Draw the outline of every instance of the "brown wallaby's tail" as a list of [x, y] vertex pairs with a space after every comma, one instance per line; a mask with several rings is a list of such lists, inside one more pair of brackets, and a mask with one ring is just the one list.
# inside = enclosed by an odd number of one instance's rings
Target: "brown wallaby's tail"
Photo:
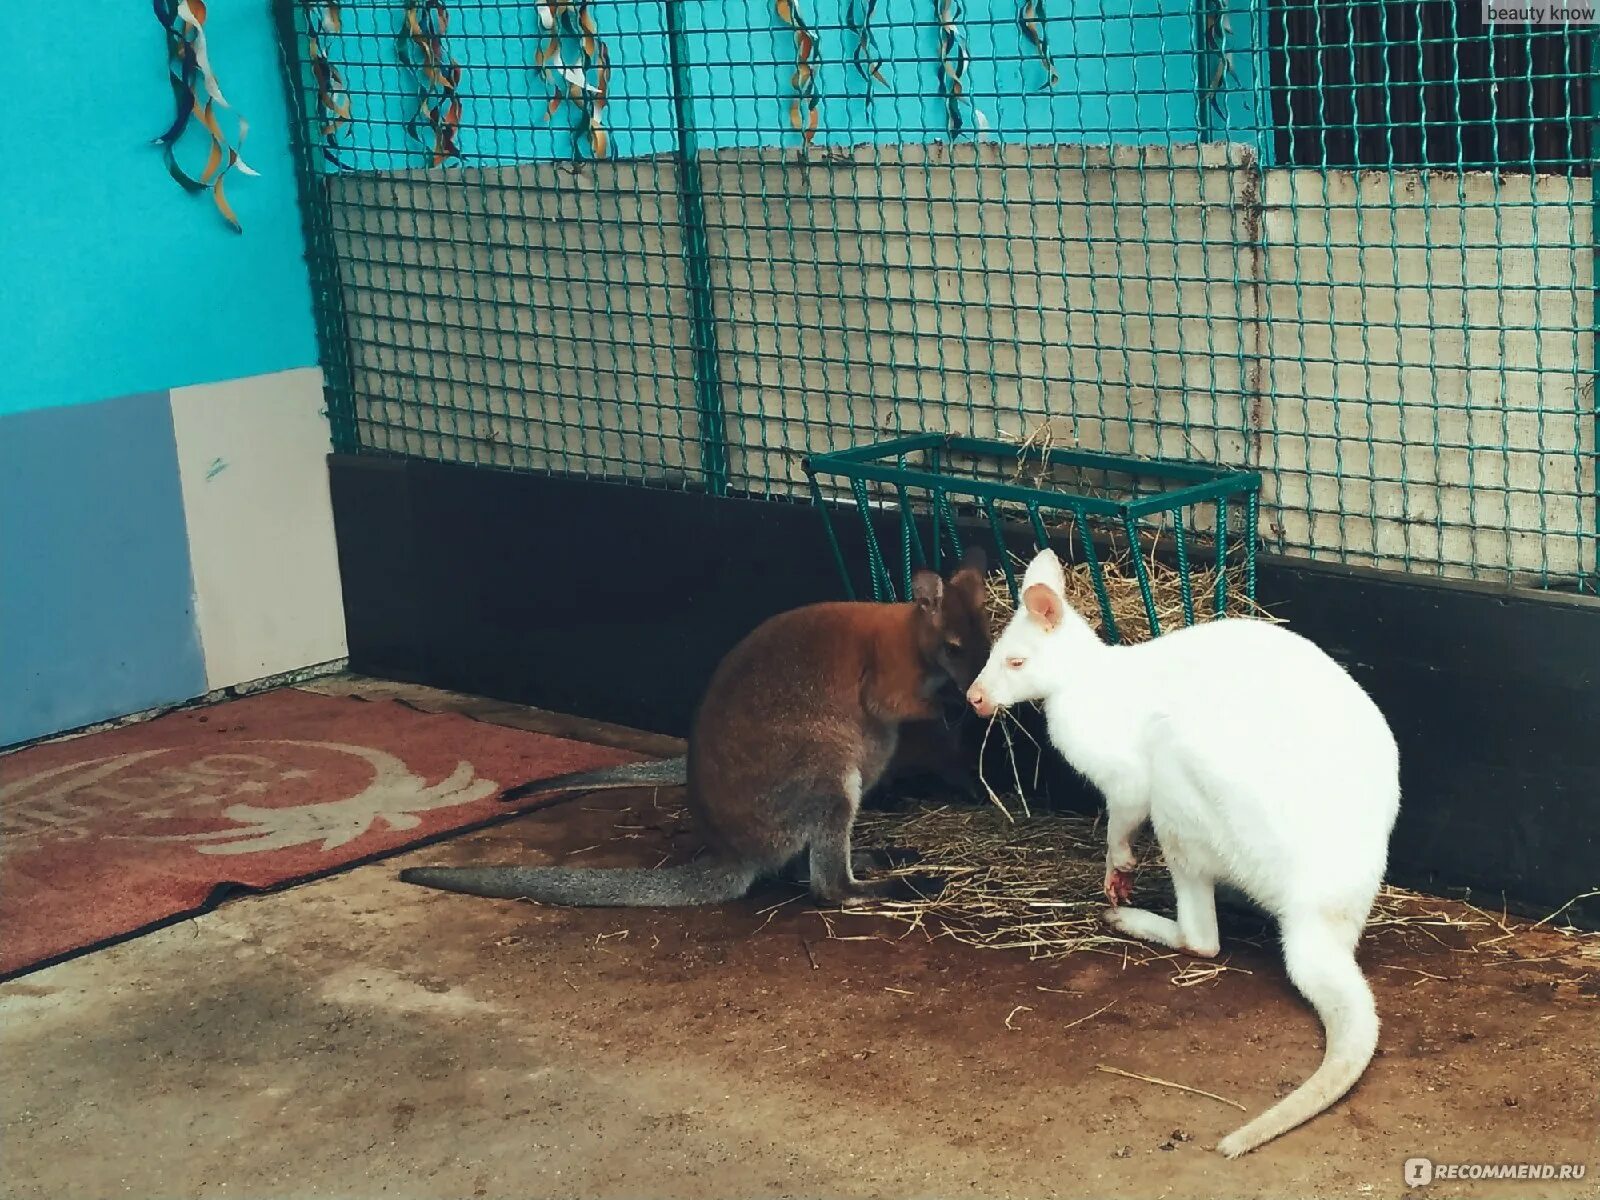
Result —
[[504, 802], [512, 802], [530, 796], [553, 792], [610, 790], [635, 787], [666, 786], [683, 786], [687, 780], [687, 757], [680, 756], [672, 759], [646, 761], [589, 771], [570, 773], [526, 782], [505, 790], [499, 798]]
[[747, 892], [759, 872], [748, 865], [711, 862], [663, 868], [629, 869], [494, 866], [457, 868], [429, 867], [405, 869], [398, 875], [402, 881], [451, 892], [490, 898], [527, 899], [553, 904], [584, 907], [675, 907], [711, 904], [737, 899]]

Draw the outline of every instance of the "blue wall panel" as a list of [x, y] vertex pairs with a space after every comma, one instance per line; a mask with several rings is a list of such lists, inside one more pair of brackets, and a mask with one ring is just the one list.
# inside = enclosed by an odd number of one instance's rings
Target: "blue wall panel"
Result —
[[206, 672], [195, 624], [189, 552], [170, 408], [164, 392], [0, 417], [0, 746], [203, 694]]

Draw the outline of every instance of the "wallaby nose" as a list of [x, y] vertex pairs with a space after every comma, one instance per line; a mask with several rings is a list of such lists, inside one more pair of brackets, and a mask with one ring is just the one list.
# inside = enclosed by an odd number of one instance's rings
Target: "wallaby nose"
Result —
[[974, 683], [967, 693], [967, 700], [977, 714], [986, 717], [993, 715], [994, 708], [984, 688], [978, 683]]

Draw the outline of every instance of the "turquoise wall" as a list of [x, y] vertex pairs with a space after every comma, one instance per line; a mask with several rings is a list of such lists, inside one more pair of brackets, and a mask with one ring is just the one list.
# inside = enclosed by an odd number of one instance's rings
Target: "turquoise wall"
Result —
[[[0, 325], [8, 363], [0, 389], [0, 414], [247, 376], [316, 363], [317, 354], [282, 88], [269, 0], [213, 2], [207, 26], [214, 67], [230, 103], [251, 124], [244, 154], [261, 178], [229, 177], [229, 197], [245, 229], [242, 235], [228, 230], [207, 196], [189, 197], [171, 180], [151, 139], [170, 124], [174, 103], [165, 72], [165, 38], [147, 0], [95, 5], [71, 20], [70, 35], [48, 37], [10, 58], [7, 219], [0, 223]], [[206, 138], [194, 127], [185, 135], [183, 160], [196, 175], [205, 162]]]
[[[1044, 72], [1017, 28], [1018, 0], [967, 0], [964, 22], [971, 58], [966, 84], [999, 140], [1045, 142], [1152, 143], [1196, 141], [1200, 135], [1194, 0], [1052, 0], [1046, 28], [1061, 79], [1054, 91], [1043, 91]], [[844, 22], [849, 0], [812, 0], [804, 8], [821, 46], [819, 145], [945, 140], [945, 106], [938, 87], [938, 31], [933, 0], [909, 4], [880, 0], [874, 25], [889, 87], [877, 87], [872, 105], [851, 57], [855, 38]], [[696, 130], [701, 147], [801, 145], [789, 122], [794, 43], [767, 0], [681, 0]], [[500, 1], [453, 7], [447, 45], [463, 71], [461, 148], [471, 164], [572, 157], [571, 109], [545, 123], [546, 85], [532, 63], [542, 38], [534, 5]], [[426, 157], [404, 128], [413, 111], [409, 78], [395, 58], [394, 36], [402, 6], [394, 0], [344, 0], [344, 33], [330, 43], [330, 58], [343, 69], [356, 116], [344, 165], [356, 171], [424, 166]], [[617, 156], [668, 152], [675, 143], [668, 46], [661, 0], [616, 0], [593, 6], [614, 64], [608, 118]], [[1248, 8], [1234, 15], [1230, 37], [1235, 69], [1222, 115], [1208, 119], [1207, 137], [1257, 142], [1254, 44], [1260, 38]]]

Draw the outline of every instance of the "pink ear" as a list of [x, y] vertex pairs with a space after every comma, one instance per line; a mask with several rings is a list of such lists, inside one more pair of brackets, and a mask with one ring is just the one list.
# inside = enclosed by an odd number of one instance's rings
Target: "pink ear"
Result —
[[1063, 599], [1044, 584], [1036, 583], [1024, 589], [1023, 600], [1025, 608], [1043, 627], [1047, 632], [1052, 631], [1060, 624], [1063, 616]]

